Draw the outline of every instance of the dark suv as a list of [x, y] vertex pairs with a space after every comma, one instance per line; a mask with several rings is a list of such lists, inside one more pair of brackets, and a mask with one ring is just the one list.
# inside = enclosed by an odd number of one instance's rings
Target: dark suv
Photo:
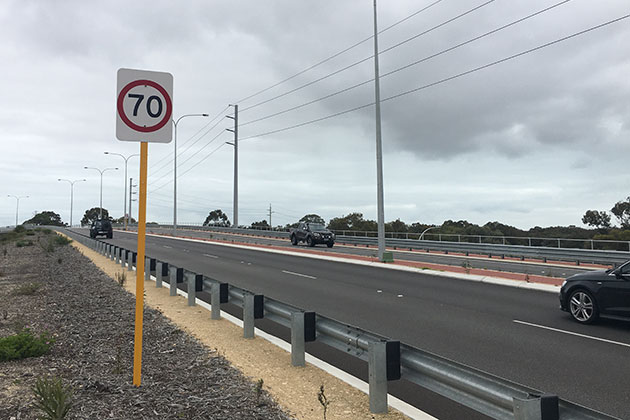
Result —
[[290, 238], [292, 245], [296, 245], [300, 242], [305, 242], [310, 247], [311, 247], [317, 244], [325, 244], [330, 248], [334, 246], [335, 236], [330, 230], [326, 229], [325, 225], [321, 223], [305, 222], [299, 222], [298, 227], [294, 229], [290, 232]]
[[90, 230], [90, 237], [95, 238], [100, 235], [104, 235], [109, 239], [113, 238], [113, 230], [111, 222], [108, 220], [95, 220], [92, 224]]

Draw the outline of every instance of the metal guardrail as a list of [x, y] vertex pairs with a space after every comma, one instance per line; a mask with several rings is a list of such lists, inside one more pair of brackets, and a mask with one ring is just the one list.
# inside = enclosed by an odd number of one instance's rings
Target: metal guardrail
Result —
[[[458, 253], [468, 256], [469, 254], [508, 257], [524, 259], [536, 259], [545, 262], [549, 260], [579, 263], [590, 263], [610, 265], [618, 265], [630, 259], [630, 252], [606, 250], [597, 250], [574, 248], [539, 247], [531, 246], [509, 245], [482, 243], [437, 241], [404, 239], [386, 238], [386, 246], [390, 248], [406, 250], [437, 251], [447, 253]], [[270, 231], [250, 229], [240, 229], [223, 227], [193, 226], [183, 225], [178, 227], [179, 231], [190, 230], [248, 235], [279, 239], [289, 239], [289, 233], [282, 231]], [[359, 236], [337, 236], [336, 242], [344, 245], [367, 246], [377, 246], [376, 238]], [[147, 226], [147, 232], [160, 233], [171, 233], [168, 225]]]
[[[165, 281], [169, 282], [171, 295], [176, 295], [178, 287], [188, 292], [188, 305], [194, 305], [199, 291], [210, 290], [212, 309], [212, 319], [220, 319], [220, 305], [227, 302], [243, 308], [244, 337], [251, 338], [254, 333], [254, 319], [263, 317], [291, 329], [292, 365], [304, 366], [304, 342], [316, 340], [368, 362], [370, 410], [375, 413], [387, 411], [387, 382], [403, 378], [409, 381], [492, 418], [502, 420], [611, 420], [615, 418], [525, 386], [498, 377], [362, 329], [280, 302], [184, 269], [168, 263], [147, 257], [145, 277], [155, 276], [157, 288]], [[67, 230], [68, 235], [85, 245], [131, 269], [135, 261], [135, 252]]]

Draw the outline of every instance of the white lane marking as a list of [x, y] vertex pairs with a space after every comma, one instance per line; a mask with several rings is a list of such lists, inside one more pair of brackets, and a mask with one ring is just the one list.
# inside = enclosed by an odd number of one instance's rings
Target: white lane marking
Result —
[[163, 245], [164, 248], [172, 249], [172, 247], [171, 246]]
[[298, 273], [284, 270], [282, 270], [282, 272], [288, 274], [303, 277], [313, 279], [317, 279], [317, 277], [312, 276]]
[[397, 296], [398, 298], [402, 298], [404, 296], [402, 294], [398, 294]]
[[517, 320], [512, 321], [516, 323], [534, 327], [549, 330], [566, 334], [594, 340], [604, 342], [621, 346], [626, 347], [630, 347], [630, 344], [615, 341], [601, 338], [563, 330], [545, 326], [526, 322]]
[[377, 293], [382, 293], [383, 291], [379, 289], [378, 288]]
[[217, 259], [220, 257], [214, 255], [208, 254], [203, 254], [204, 256]]

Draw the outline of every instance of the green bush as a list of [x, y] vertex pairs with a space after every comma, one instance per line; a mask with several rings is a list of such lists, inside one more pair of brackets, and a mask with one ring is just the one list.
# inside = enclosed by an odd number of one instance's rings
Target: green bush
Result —
[[48, 333], [43, 333], [37, 338], [28, 328], [24, 328], [22, 331], [14, 335], [0, 338], [0, 362], [41, 356], [49, 352], [54, 340]]
[[33, 236], [37, 233], [36, 232], [32, 230], [28, 230], [24, 233], [28, 236]]
[[23, 233], [27, 230], [26, 229], [24, 226], [20, 225], [17, 225], [13, 230], [14, 233], [19, 233], [17, 234]]
[[20, 240], [16, 242], [16, 247], [20, 247], [31, 246], [34, 244], [33, 241], [29, 240]]
[[13, 291], [14, 296], [15, 295], [33, 295], [36, 293], [41, 289], [42, 285], [41, 283], [28, 283], [20, 286]]
[[70, 244], [72, 241], [72, 240], [64, 236], [60, 236], [58, 235], [54, 238], [53, 242], [57, 245], [62, 246]]
[[35, 407], [41, 411], [45, 415], [44, 420], [61, 420], [65, 418], [72, 405], [71, 398], [72, 392], [70, 386], [64, 386], [60, 378], [46, 378], [38, 377], [35, 385], [32, 389], [36, 399], [35, 403]]

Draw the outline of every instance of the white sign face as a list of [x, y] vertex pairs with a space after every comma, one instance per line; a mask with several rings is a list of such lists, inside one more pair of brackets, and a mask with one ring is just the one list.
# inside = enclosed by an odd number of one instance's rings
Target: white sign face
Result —
[[120, 140], [124, 141], [168, 143], [172, 140], [173, 82], [173, 76], [169, 73], [137, 70], [120, 68], [117, 73], [116, 126], [116, 137]]

